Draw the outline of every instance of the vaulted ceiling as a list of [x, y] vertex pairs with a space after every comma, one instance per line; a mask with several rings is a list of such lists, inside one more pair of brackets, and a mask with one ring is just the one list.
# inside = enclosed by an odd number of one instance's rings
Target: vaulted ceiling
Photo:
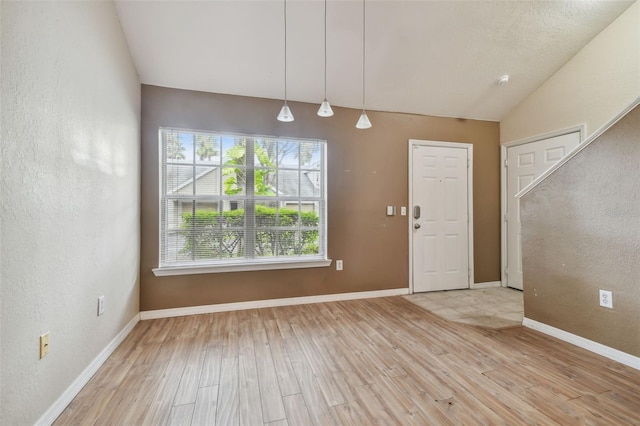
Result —
[[[590, 0], [572, 1], [439, 1], [366, 0], [366, 109], [498, 121], [549, 77], [631, 5], [633, 1]], [[153, 85], [219, 93], [280, 99], [284, 97], [284, 26], [283, 1], [183, 1], [136, 1], [116, 0], [116, 7], [142, 83]], [[287, 93], [290, 100], [317, 103], [322, 102], [324, 87], [324, 2], [320, 0], [287, 0]], [[327, 6], [327, 96], [333, 106], [362, 108], [362, 66], [363, 2], [350, 0], [340, 1], [330, 0]], [[495, 82], [503, 74], [510, 74], [510, 83], [499, 87]]]

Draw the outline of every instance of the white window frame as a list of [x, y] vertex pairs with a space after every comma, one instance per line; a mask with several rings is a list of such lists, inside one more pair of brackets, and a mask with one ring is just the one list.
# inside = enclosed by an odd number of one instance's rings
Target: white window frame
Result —
[[[227, 133], [208, 131], [199, 131], [190, 129], [160, 128], [158, 133], [159, 147], [159, 238], [158, 267], [152, 270], [155, 276], [166, 276], [251, 271], [287, 269], [325, 267], [331, 266], [332, 260], [327, 257], [328, 247], [327, 239], [328, 229], [327, 165], [327, 144], [325, 140], [254, 135], [247, 135], [236, 133]], [[321, 144], [322, 148], [321, 154], [323, 159], [321, 167], [322, 192], [321, 197], [324, 208], [324, 217], [320, 218], [319, 240], [320, 253], [316, 256], [312, 255], [292, 256], [280, 256], [260, 258], [233, 258], [221, 260], [211, 260], [161, 264], [162, 255], [163, 221], [163, 201], [166, 196], [165, 191], [163, 171], [166, 159], [164, 155], [163, 134], [167, 131], [174, 131], [186, 133], [203, 133], [236, 137], [257, 138], [264, 138], [302, 142], [307, 141]], [[256, 170], [255, 164], [246, 164], [247, 169]], [[254, 196], [252, 200], [264, 201], [263, 197]], [[305, 201], [305, 197], [298, 197], [298, 202]], [[193, 199], [197, 201], [199, 197], [194, 194]], [[252, 163], [253, 159], [247, 162]], [[279, 199], [274, 197], [274, 201]]]

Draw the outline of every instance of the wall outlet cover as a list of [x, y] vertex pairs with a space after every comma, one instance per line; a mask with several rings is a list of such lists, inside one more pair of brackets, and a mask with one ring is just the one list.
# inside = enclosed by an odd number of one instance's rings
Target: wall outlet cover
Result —
[[599, 290], [599, 298], [600, 306], [608, 308], [613, 308], [612, 292], [611, 291], [603, 290]]
[[40, 345], [40, 354], [39, 358], [41, 359], [48, 355], [49, 351], [50, 334], [51, 333], [47, 332], [42, 335], [41, 335], [39, 339]]

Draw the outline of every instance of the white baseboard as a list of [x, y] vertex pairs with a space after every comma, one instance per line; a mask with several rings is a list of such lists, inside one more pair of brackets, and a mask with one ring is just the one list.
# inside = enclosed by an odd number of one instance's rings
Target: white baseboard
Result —
[[493, 281], [491, 282], [487, 282], [477, 283], [471, 284], [470, 289], [481, 289], [488, 288], [501, 287], [501, 281]]
[[409, 294], [408, 288], [398, 288], [398, 289], [344, 293], [299, 297], [241, 302], [197, 306], [147, 311], [140, 312], [140, 320], [146, 320], [180, 316], [195, 315], [231, 311], [262, 308], [327, 302], [384, 297]]
[[523, 320], [523, 326], [530, 328], [572, 344], [633, 368], [640, 370], [640, 358], [582, 337], [531, 319], [525, 317]]
[[38, 420], [35, 425], [49, 426], [56, 420], [69, 404], [92, 377], [95, 373], [133, 329], [140, 319], [139, 314], [136, 314], [130, 321], [85, 369], [67, 389], [63, 393], [58, 399]]

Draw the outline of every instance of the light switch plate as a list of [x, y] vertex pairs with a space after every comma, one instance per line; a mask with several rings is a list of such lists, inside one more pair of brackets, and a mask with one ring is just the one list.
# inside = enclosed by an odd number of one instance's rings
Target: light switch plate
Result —
[[99, 316], [103, 315], [105, 306], [104, 304], [105, 302], [104, 295], [98, 298], [98, 304], [97, 315]]
[[386, 209], [386, 215], [389, 216], [393, 216], [396, 214], [396, 210], [395, 206], [387, 206]]
[[407, 210], [406, 206], [401, 206], [401, 211], [400, 209], [401, 213], [400, 212], [401, 216], [406, 216], [407, 214]]

